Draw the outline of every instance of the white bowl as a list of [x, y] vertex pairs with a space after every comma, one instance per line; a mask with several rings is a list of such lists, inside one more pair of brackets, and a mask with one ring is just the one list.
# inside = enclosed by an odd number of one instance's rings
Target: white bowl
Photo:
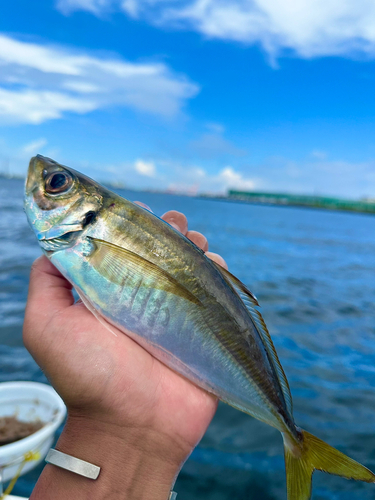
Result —
[[26, 473], [36, 466], [46, 455], [53, 442], [55, 432], [63, 420], [66, 414], [66, 408], [62, 400], [52, 387], [45, 384], [30, 382], [6, 382], [0, 384], [0, 417], [15, 416], [22, 421], [36, 421], [40, 420], [47, 423], [42, 428], [27, 437], [6, 445], [0, 446], [0, 474], [3, 482], [9, 481], [16, 475], [25, 456], [29, 452], [39, 453], [39, 459], [25, 462], [21, 475]]

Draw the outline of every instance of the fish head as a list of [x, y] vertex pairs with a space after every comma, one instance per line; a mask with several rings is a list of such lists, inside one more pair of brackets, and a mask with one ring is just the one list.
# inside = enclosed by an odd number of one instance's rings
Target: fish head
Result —
[[93, 222], [102, 205], [103, 197], [100, 186], [91, 179], [76, 171], [60, 164], [49, 158], [38, 155], [30, 160], [25, 188], [24, 207], [28, 220], [37, 237], [40, 245], [47, 255], [73, 245], [79, 235], [87, 225]]

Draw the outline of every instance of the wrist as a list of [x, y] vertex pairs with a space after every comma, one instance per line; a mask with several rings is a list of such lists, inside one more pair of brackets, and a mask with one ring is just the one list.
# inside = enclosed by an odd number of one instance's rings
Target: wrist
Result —
[[178, 447], [164, 435], [146, 428], [126, 427], [100, 422], [96, 420], [82, 417], [70, 416], [56, 446], [57, 450], [101, 467], [101, 471], [97, 480], [91, 480], [51, 465], [46, 466], [31, 496], [31, 500], [47, 500], [52, 499], [57, 500], [69, 498], [97, 500], [111, 499], [132, 500], [167, 500], [175, 479], [187, 454], [182, 455]]

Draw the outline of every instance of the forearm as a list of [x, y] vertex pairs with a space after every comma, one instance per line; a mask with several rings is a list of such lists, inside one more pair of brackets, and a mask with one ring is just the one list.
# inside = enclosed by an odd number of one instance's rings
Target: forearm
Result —
[[58, 450], [101, 467], [98, 479], [92, 480], [52, 465], [46, 465], [29, 500], [65, 500], [70, 497], [79, 500], [167, 500], [175, 478], [179, 471], [181, 462], [179, 454], [174, 452], [172, 442], [168, 453], [168, 444], [164, 440], [163, 436], [155, 436], [146, 429], [126, 429], [114, 426], [102, 426], [99, 422], [70, 418], [67, 423], [56, 446]]

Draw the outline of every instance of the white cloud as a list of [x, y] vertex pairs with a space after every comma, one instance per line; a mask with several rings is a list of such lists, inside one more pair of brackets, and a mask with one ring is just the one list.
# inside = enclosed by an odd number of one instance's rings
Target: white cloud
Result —
[[245, 178], [241, 173], [237, 172], [231, 167], [226, 167], [219, 173], [218, 178], [223, 184], [228, 189], [234, 188], [238, 189], [247, 190], [254, 190], [256, 184], [253, 179]]
[[[354, 163], [339, 159], [330, 160], [324, 159], [313, 159], [307, 154], [305, 159], [298, 162], [287, 158], [278, 157], [268, 158], [262, 163], [240, 169], [233, 166], [227, 166], [216, 171], [211, 169], [185, 164], [180, 164], [172, 160], [155, 160], [151, 163], [158, 165], [157, 174], [151, 179], [141, 175], [137, 180], [133, 174], [132, 179], [135, 187], [162, 189], [193, 194], [202, 193], [225, 194], [230, 189], [249, 191], [282, 192], [301, 194], [335, 196], [345, 198], [375, 197], [375, 160], [371, 160]], [[128, 169], [125, 178], [129, 179], [130, 172]], [[117, 175], [121, 171], [117, 169]]]
[[139, 14], [139, 4], [138, 0], [123, 0], [122, 5], [122, 9], [129, 15], [134, 18], [137, 18]]
[[69, 56], [61, 51], [57, 51], [40, 45], [29, 43], [21, 42], [4, 35], [0, 35], [0, 64], [6, 68], [7, 65], [15, 65], [19, 67], [36, 69], [42, 72], [63, 74], [70, 75], [80, 75], [81, 71], [80, 67], [84, 61], [82, 57]]
[[194, 193], [200, 192], [207, 193], [226, 194], [229, 189], [254, 190], [258, 183], [258, 179], [250, 178], [228, 166], [213, 174], [208, 172], [200, 167], [185, 168], [176, 166], [171, 168], [167, 177], [169, 181], [168, 188], [173, 191], [187, 192]]
[[104, 166], [101, 164], [96, 167], [90, 162], [91, 177], [93, 169], [98, 170], [98, 176], [103, 175], [103, 171], [110, 173], [113, 181], [124, 181], [129, 187], [166, 190], [191, 194], [206, 193], [225, 194], [230, 188], [237, 189], [253, 190], [262, 181], [254, 177], [250, 177], [230, 166], [211, 172], [201, 166], [181, 164], [173, 160], [159, 160], [157, 159], [145, 161], [141, 159], [137, 159], [134, 163], [126, 162], [119, 165], [110, 165]]
[[57, 144], [48, 144], [45, 138], [37, 138], [27, 143], [10, 146], [5, 139], [0, 136], [0, 170], [9, 164], [9, 172], [25, 174], [29, 157], [39, 152], [83, 172], [99, 181], [124, 183], [131, 188], [170, 190], [192, 194], [201, 193], [224, 194], [230, 189], [249, 190], [330, 196], [357, 199], [365, 197], [375, 199], [375, 158], [359, 162], [353, 162], [343, 159], [325, 159], [313, 158], [310, 152], [306, 152], [305, 158], [298, 161], [282, 157], [267, 157], [263, 162], [240, 168], [234, 165], [224, 167], [217, 169], [199, 164], [180, 163], [173, 159], [150, 158], [146, 161], [141, 159], [105, 165], [101, 162], [78, 160], [69, 156], [69, 152], [59, 150]]
[[100, 89], [96, 86], [89, 82], [69, 80], [66, 81], [62, 83], [62, 85], [65, 89], [71, 90], [82, 93], [91, 93], [100, 92]]
[[140, 159], [139, 159], [135, 162], [134, 166], [136, 171], [140, 174], [147, 177], [154, 177], [156, 173], [156, 168], [154, 163], [152, 162], [146, 162]]
[[37, 124], [50, 119], [60, 118], [67, 112], [84, 113], [114, 105], [128, 107], [137, 110], [167, 117], [172, 117], [179, 113], [186, 100], [197, 94], [199, 88], [184, 77], [172, 72], [164, 63], [134, 63], [119, 59], [98, 57], [81, 53], [76, 53], [66, 48], [19, 41], [4, 35], [0, 35], [0, 123], [28, 123]]
[[103, 11], [108, 9], [112, 3], [112, 1], [104, 0], [57, 0], [57, 6], [59, 10], [65, 14], [68, 14], [76, 10], [85, 10], [90, 12], [96, 15], [100, 15]]
[[375, 56], [375, 3], [371, 0], [273, 0], [97, 0], [58, 0], [58, 7], [65, 13], [80, 9], [89, 11], [97, 15], [109, 9], [119, 9], [133, 17], [143, 17], [153, 24], [184, 29], [193, 29], [208, 37], [250, 44], [260, 43], [265, 50], [273, 57], [285, 50], [291, 50], [302, 57], [308, 57], [331, 55], [351, 55], [358, 53]]
[[284, 158], [269, 158], [263, 164], [253, 168], [254, 175], [260, 174], [262, 179], [256, 189], [273, 192], [287, 192], [299, 194], [334, 196], [345, 198], [359, 198], [367, 196], [375, 197], [375, 159], [355, 163], [340, 159], [329, 160], [325, 159], [312, 159], [307, 157], [306, 159], [298, 162]]
[[46, 146], [47, 142], [48, 141], [44, 138], [40, 138], [40, 139], [35, 140], [27, 144], [22, 148], [22, 152], [29, 156], [32, 156], [38, 153]]
[[6, 90], [0, 88], [0, 123], [22, 123], [39, 124], [50, 119], [62, 118], [63, 112], [70, 111], [78, 113], [85, 113], [93, 110], [97, 107], [95, 103], [88, 100], [82, 99], [58, 92], [45, 91], [41, 90]]

